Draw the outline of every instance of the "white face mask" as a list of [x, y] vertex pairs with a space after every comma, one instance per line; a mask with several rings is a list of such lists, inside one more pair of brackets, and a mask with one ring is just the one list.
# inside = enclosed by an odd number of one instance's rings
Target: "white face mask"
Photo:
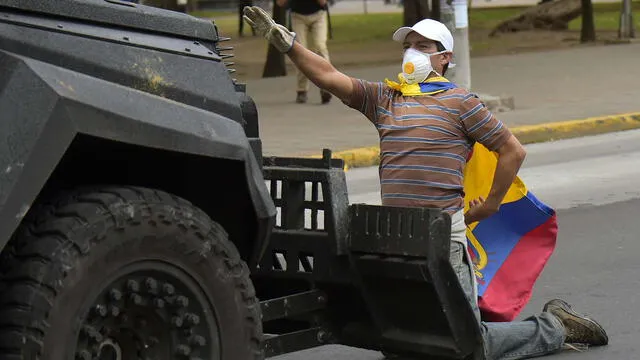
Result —
[[431, 54], [427, 54], [412, 48], [408, 48], [405, 52], [402, 65], [402, 73], [408, 84], [414, 84], [423, 82], [433, 70], [435, 72], [431, 64], [430, 56], [440, 54], [447, 51], [442, 51]]

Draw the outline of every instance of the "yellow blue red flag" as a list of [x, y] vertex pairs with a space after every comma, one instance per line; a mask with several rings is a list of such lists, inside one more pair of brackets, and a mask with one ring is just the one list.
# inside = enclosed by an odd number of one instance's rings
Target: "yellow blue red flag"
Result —
[[[520, 312], [529, 300], [535, 283], [555, 248], [558, 227], [555, 211], [535, 197], [518, 176], [511, 186], [497, 213], [486, 219], [468, 226], [467, 237], [478, 283], [478, 299], [483, 321], [512, 321]], [[466, 166], [464, 175], [465, 211], [468, 210], [470, 201], [481, 196], [486, 198], [493, 182], [493, 176], [497, 163], [497, 155], [477, 142]]]

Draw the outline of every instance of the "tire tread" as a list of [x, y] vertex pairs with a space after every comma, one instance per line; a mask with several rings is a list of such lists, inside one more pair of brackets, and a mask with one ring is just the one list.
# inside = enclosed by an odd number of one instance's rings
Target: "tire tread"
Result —
[[[73, 235], [88, 224], [95, 223], [98, 217], [103, 217], [106, 224], [103, 231], [138, 225], [153, 214], [150, 205], [159, 204], [170, 207], [206, 222], [209, 227], [208, 234], [197, 234], [200, 239], [211, 239], [211, 256], [219, 257], [231, 276], [245, 308], [245, 321], [249, 336], [248, 340], [254, 360], [263, 359], [261, 314], [259, 305], [246, 263], [242, 260], [236, 248], [228, 239], [226, 231], [217, 223], [213, 221], [201, 210], [186, 200], [162, 191], [130, 186], [85, 187], [63, 194], [49, 202], [36, 205], [29, 213], [0, 256], [0, 269], [4, 275], [0, 281], [0, 360], [30, 359], [32, 355], [43, 356], [43, 340], [48, 328], [46, 320], [54, 300], [60, 293], [63, 280], [73, 267], [74, 261], [90, 252], [95, 240]], [[121, 216], [132, 203], [139, 207], [134, 218]], [[60, 270], [54, 274], [50, 273], [52, 263], [59, 265], [52, 268]], [[182, 231], [199, 231], [182, 226]]]

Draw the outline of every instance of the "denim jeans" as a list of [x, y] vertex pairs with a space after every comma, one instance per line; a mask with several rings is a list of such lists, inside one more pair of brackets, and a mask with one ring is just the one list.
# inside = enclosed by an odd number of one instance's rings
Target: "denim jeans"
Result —
[[484, 322], [480, 320], [480, 312], [478, 307], [475, 276], [466, 247], [466, 227], [464, 223], [464, 217], [461, 213], [457, 213], [452, 216], [452, 237], [450, 255], [450, 260], [465, 293], [479, 322], [484, 342], [486, 360], [506, 360], [531, 358], [556, 352], [562, 348], [565, 338], [564, 327], [558, 319], [549, 313], [542, 312], [541, 314], [532, 316], [522, 321], [504, 322]]

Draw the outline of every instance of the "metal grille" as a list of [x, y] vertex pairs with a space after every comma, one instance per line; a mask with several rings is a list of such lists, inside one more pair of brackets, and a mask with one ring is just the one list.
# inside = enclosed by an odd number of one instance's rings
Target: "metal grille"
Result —
[[[326, 204], [324, 200], [322, 185], [321, 181], [290, 182], [286, 180], [267, 180], [266, 184], [276, 207], [276, 228], [281, 229], [296, 230], [294, 229], [302, 230], [325, 231], [325, 208]], [[298, 198], [300, 194], [304, 194], [304, 198], [299, 201], [292, 200]]]

